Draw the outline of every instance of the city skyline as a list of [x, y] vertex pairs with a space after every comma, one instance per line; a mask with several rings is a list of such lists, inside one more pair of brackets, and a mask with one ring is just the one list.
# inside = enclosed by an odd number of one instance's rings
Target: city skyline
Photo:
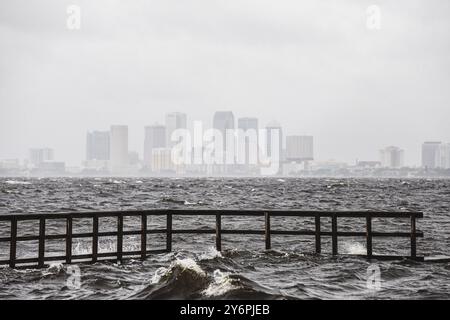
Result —
[[188, 114], [190, 118], [210, 125], [212, 110], [234, 110], [236, 118], [257, 116], [262, 125], [276, 119], [289, 134], [310, 134], [316, 138], [317, 158], [349, 162], [359, 159], [376, 159], [380, 148], [391, 145], [401, 146], [408, 154], [405, 165], [420, 165], [422, 141], [449, 141], [450, 93], [447, 87], [450, 80], [448, 50], [450, 46], [450, 22], [446, 16], [450, 5], [447, 1], [438, 0], [426, 4], [407, 1], [381, 1], [377, 4], [382, 12], [381, 27], [375, 31], [366, 27], [368, 2], [345, 1], [336, 6], [324, 1], [302, 3], [286, 0], [286, 4], [274, 7], [267, 0], [254, 3], [206, 1], [200, 0], [197, 6], [180, 6], [152, 1], [148, 6], [141, 2], [83, 2], [81, 30], [69, 30], [66, 24], [67, 4], [44, 0], [30, 3], [19, 0], [0, 2], [0, 36], [3, 44], [0, 56], [0, 158], [25, 158], [30, 147], [47, 145], [59, 151], [57, 156], [68, 160], [68, 165], [77, 165], [83, 158], [86, 131], [107, 130], [112, 123], [123, 123], [129, 125], [130, 149], [141, 151], [144, 132], [142, 128], [157, 121], [163, 122], [166, 112], [176, 111]]
[[[137, 151], [130, 149], [129, 125], [111, 125], [108, 131], [93, 130], [86, 133], [85, 157], [80, 167], [98, 172], [99, 170], [113, 174], [125, 174], [143, 172], [150, 173], [178, 171], [171, 160], [171, 150], [177, 143], [170, 140], [169, 131], [173, 133], [176, 129], [186, 129], [190, 135], [192, 125], [187, 114], [176, 112], [166, 113], [164, 124], [155, 123], [144, 127], [143, 149]], [[278, 122], [272, 121], [265, 125], [260, 125], [258, 117], [235, 117], [233, 111], [221, 111], [213, 113], [212, 129], [218, 130], [224, 138], [223, 146], [226, 150], [226, 130], [243, 130], [244, 134], [248, 130], [257, 132], [260, 127], [266, 129], [265, 136], [267, 145], [255, 147], [262, 148], [269, 155], [273, 152], [270, 143], [270, 134], [272, 129], [279, 129], [280, 161], [285, 164], [296, 162], [300, 163], [305, 162], [304, 170], [309, 167], [308, 163], [314, 160], [318, 163], [325, 160], [315, 158], [314, 136], [310, 135], [295, 135], [288, 132], [283, 134], [283, 128]], [[450, 143], [435, 141], [426, 141], [421, 144], [421, 162], [419, 167], [431, 169], [439, 168], [446, 169], [450, 168]], [[379, 150], [379, 159], [357, 159], [353, 165], [397, 169], [408, 167], [405, 163], [405, 150], [397, 146], [390, 145]], [[55, 159], [55, 150], [48, 147], [29, 149], [29, 154], [24, 163], [43, 170], [62, 170], [65, 166], [66, 159], [61, 158]], [[233, 143], [232, 148], [237, 151], [245, 153], [243, 163], [249, 164], [251, 145], [258, 142], [258, 134], [253, 141], [249, 136], [238, 142], [243, 146]], [[240, 172], [244, 173], [251, 167], [242, 167]], [[281, 165], [278, 174], [286, 172]], [[259, 162], [258, 156], [252, 160]], [[202, 169], [200, 173], [208, 173]], [[159, 169], [155, 170], [155, 163]], [[192, 145], [192, 151], [196, 148]]]
[[[357, 149], [360, 145], [355, 145], [355, 151], [353, 151], [352, 156], [343, 157], [339, 157], [339, 152], [334, 153], [326, 152], [321, 147], [323, 141], [317, 139], [316, 152], [317, 158], [323, 161], [340, 161], [348, 163], [354, 163], [358, 161], [362, 161], [379, 160], [379, 150], [392, 145], [401, 146], [401, 148], [408, 151], [408, 155], [404, 160], [405, 166], [412, 167], [417, 167], [422, 165], [422, 143], [428, 141], [438, 141], [444, 143], [449, 140], [442, 137], [437, 137], [434, 139], [423, 139], [414, 143], [412, 149], [408, 149], [399, 143], [393, 143], [388, 141], [384, 144], [378, 144], [375, 146], [370, 146], [370, 151], [366, 152], [358, 153]], [[69, 145], [80, 145], [79, 152], [72, 151], [73, 158], [66, 156], [63, 148], [58, 144], [42, 141], [42, 143], [25, 146], [18, 152], [14, 152], [7, 154], [0, 151], [0, 159], [27, 159], [31, 148], [50, 148], [58, 151], [58, 160], [65, 160], [69, 166], [77, 166], [81, 163], [86, 160], [86, 146], [85, 142], [87, 133], [98, 134], [109, 130], [111, 124], [104, 126], [98, 126], [89, 127], [86, 131], [74, 134], [73, 132], [66, 133], [71, 136], [83, 137]], [[140, 158], [145, 159], [144, 143], [146, 134], [144, 128], [155, 126], [165, 126], [165, 119], [168, 114], [184, 114], [181, 112], [171, 112], [163, 114], [160, 118], [154, 120], [153, 124], [147, 123], [140, 128], [126, 124], [129, 131], [129, 150], [139, 154]], [[258, 124], [262, 127], [269, 126], [274, 123], [279, 124], [279, 121], [270, 120], [265, 123], [258, 118]], [[288, 135], [308, 135], [315, 136], [313, 133], [300, 130], [288, 133]], [[238, 128], [238, 119], [252, 119], [257, 117], [237, 115], [234, 120], [235, 127]], [[187, 125], [187, 129], [192, 130], [192, 123], [199, 120], [193, 120], [188, 117]], [[211, 120], [204, 121], [205, 126], [213, 127], [213, 120], [211, 116]], [[280, 124], [283, 130], [285, 128]], [[363, 154], [369, 154], [365, 157]], [[166, 134], [166, 140], [168, 135]]]

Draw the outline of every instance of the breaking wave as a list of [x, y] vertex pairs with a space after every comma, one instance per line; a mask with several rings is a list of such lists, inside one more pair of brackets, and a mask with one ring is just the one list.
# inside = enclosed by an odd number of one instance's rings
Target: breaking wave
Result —
[[164, 267], [160, 268], [156, 271], [149, 284], [129, 298], [138, 299], [152, 300], [173, 299], [279, 299], [287, 299], [282, 295], [274, 292], [241, 275], [234, 274], [216, 269], [211, 272], [205, 271], [193, 258], [186, 258], [182, 259], [177, 259], [171, 263], [169, 267]]

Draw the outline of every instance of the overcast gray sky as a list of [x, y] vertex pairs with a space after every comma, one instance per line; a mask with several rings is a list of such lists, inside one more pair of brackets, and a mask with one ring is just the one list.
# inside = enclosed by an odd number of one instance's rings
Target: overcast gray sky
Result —
[[[281, 123], [286, 134], [314, 134], [316, 160], [333, 159], [347, 161], [378, 159], [378, 149], [390, 145], [398, 145], [406, 150], [406, 164], [419, 164], [421, 143], [425, 140], [450, 141], [450, 0], [343, 1], [317, 0], [306, 1], [290, 0], [141, 0], [126, 1], [108, 0], [65, 1], [61, 0], [1, 0], [0, 5], [0, 158], [25, 158], [30, 147], [48, 146], [55, 148], [57, 159], [68, 160], [68, 165], [79, 165], [85, 154], [86, 130], [108, 129], [111, 124], [128, 124], [130, 128], [130, 148], [142, 154], [144, 125], [163, 121], [165, 112], [179, 111], [188, 113], [188, 121], [201, 120], [210, 124], [215, 110], [232, 110], [236, 117], [257, 115], [262, 125], [274, 119]], [[67, 8], [71, 3], [81, 7], [81, 30], [70, 30], [66, 28]], [[378, 5], [381, 10], [381, 30], [371, 30], [366, 27], [368, 5]]]

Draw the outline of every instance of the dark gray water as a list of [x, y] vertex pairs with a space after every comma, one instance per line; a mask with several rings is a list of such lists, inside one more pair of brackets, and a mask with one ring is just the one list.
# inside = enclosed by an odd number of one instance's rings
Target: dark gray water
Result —
[[[268, 299], [311, 298], [334, 299], [338, 298], [365, 299], [446, 299], [450, 298], [450, 265], [446, 263], [420, 263], [408, 261], [380, 262], [345, 256], [334, 258], [327, 254], [331, 251], [330, 242], [324, 241], [323, 256], [313, 256], [314, 245], [312, 237], [273, 236], [271, 251], [264, 251], [264, 239], [259, 236], [223, 236], [223, 253], [214, 251], [214, 237], [210, 235], [183, 236], [175, 234], [173, 253], [150, 256], [145, 262], [132, 260], [120, 265], [106, 262], [72, 267], [56, 264], [44, 270], [12, 270], [6, 267], [0, 268], [0, 299], [172, 299], [183, 298], [206, 299]], [[419, 255], [450, 255], [450, 180], [341, 179], [94, 179], [0, 179], [0, 214], [73, 211], [146, 209], [159, 208], [269, 209], [273, 208], [339, 210], [412, 210], [424, 212], [424, 219], [419, 220], [418, 229], [424, 231], [425, 237], [419, 240]], [[398, 239], [395, 244], [376, 238], [374, 242], [374, 253], [408, 254], [409, 241]], [[224, 218], [223, 228], [263, 229], [263, 221], [259, 218]], [[272, 228], [283, 230], [306, 229], [313, 221], [297, 218], [273, 218]], [[210, 218], [174, 218], [174, 228], [214, 227], [214, 221]], [[339, 239], [339, 251], [343, 253], [365, 253], [364, 239]], [[400, 220], [387, 222], [379, 219], [373, 223], [374, 230], [407, 231], [409, 226]], [[33, 257], [36, 253], [36, 243], [23, 243], [18, 249], [19, 257]], [[368, 285], [368, 269], [380, 269], [380, 288]], [[343, 221], [339, 230], [364, 231], [364, 222]], [[149, 249], [164, 248], [164, 238], [155, 236], [148, 239]], [[46, 243], [47, 252], [55, 254], [63, 250], [63, 242]], [[101, 238], [100, 251], [114, 251], [114, 240]], [[75, 253], [89, 253], [89, 243], [79, 241], [74, 248]], [[36, 230], [36, 225], [19, 226], [19, 234], [33, 234]], [[0, 260], [8, 259], [9, 243], [0, 244]], [[49, 226], [48, 232], [65, 233], [64, 224]], [[127, 248], [139, 247], [139, 238], [126, 239]], [[137, 221], [125, 220], [126, 228], [133, 228]], [[155, 218], [150, 224], [156, 227], [165, 223]], [[81, 231], [88, 226], [82, 220], [76, 227]], [[0, 234], [7, 232], [7, 225], [0, 225]], [[323, 220], [323, 229], [329, 229], [330, 223]]]

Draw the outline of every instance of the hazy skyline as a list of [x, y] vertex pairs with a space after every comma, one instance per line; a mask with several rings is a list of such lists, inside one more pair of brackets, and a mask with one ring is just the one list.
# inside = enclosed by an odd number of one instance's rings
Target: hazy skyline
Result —
[[[66, 160], [69, 165], [79, 165], [85, 157], [87, 130], [108, 130], [111, 124], [129, 125], [130, 149], [143, 155], [144, 126], [164, 122], [166, 113], [176, 111], [188, 114], [188, 126], [196, 119], [211, 125], [214, 111], [231, 110], [236, 120], [241, 117], [257, 117], [261, 128], [274, 119], [282, 125], [284, 135], [314, 135], [315, 159], [320, 160], [335, 159], [349, 162], [379, 159], [379, 150], [392, 144], [405, 149], [405, 165], [420, 165], [421, 144], [427, 140], [450, 141], [449, 121], [450, 117], [450, 22], [447, 17], [450, 7], [448, 0], [356, 1], [278, 1], [276, 7], [273, 1], [197, 0], [187, 2], [177, 1], [49, 1], [2, 0], [0, 7], [0, 158], [26, 158], [29, 148], [47, 146], [55, 149], [57, 159]], [[81, 7], [81, 30], [67, 30], [67, 8], [71, 3]], [[381, 10], [381, 30], [369, 30], [366, 26], [367, 8], [376, 4]]]

